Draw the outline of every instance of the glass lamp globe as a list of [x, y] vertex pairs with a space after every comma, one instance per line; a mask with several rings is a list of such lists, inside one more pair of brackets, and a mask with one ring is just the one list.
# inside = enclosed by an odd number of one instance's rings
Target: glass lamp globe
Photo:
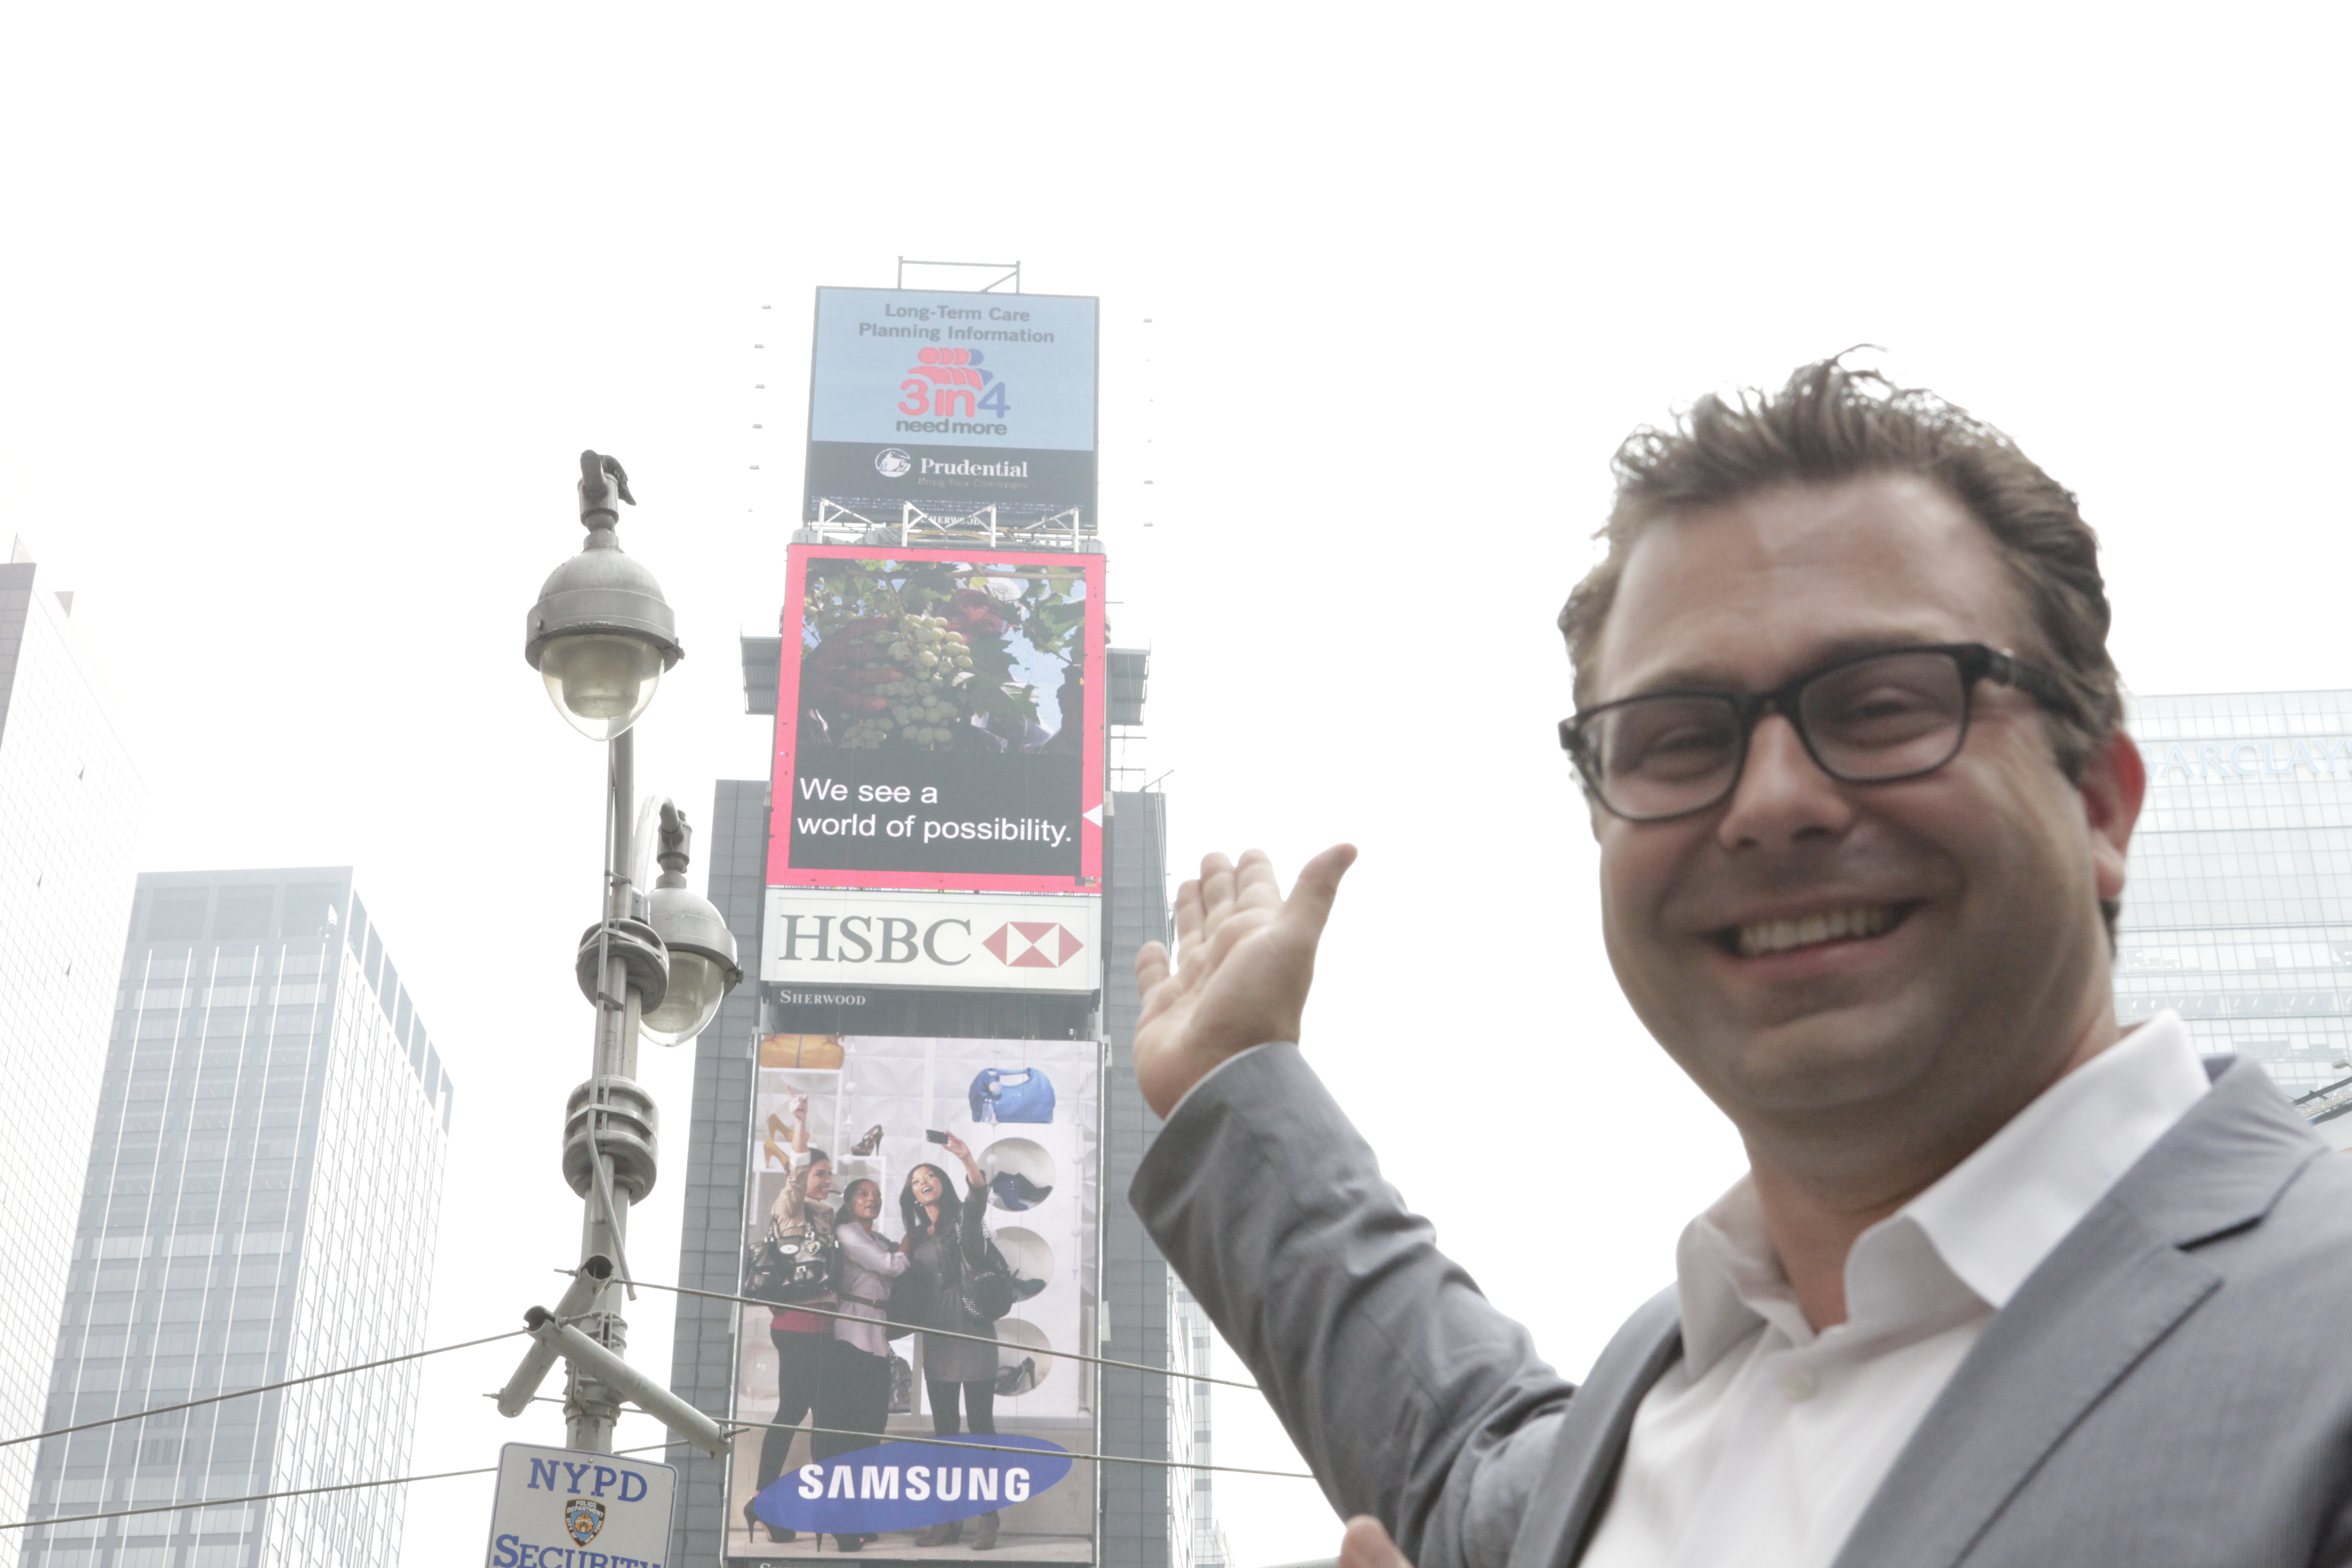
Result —
[[582, 632], [551, 638], [541, 654], [540, 669], [553, 703], [570, 724], [593, 741], [608, 741], [628, 730], [650, 704], [665, 665], [661, 649], [647, 639], [624, 633]]
[[723, 967], [712, 956], [688, 949], [671, 949], [669, 987], [662, 1005], [643, 1016], [639, 1026], [643, 1037], [664, 1047], [676, 1047], [691, 1041], [708, 1026], [730, 986]]

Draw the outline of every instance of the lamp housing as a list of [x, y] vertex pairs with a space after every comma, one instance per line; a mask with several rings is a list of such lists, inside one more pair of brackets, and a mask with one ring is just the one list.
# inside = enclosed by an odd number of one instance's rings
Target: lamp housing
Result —
[[551, 699], [568, 722], [593, 740], [609, 740], [626, 731], [647, 708], [662, 674], [682, 657], [673, 615], [652, 573], [623, 552], [617, 541], [617, 503], [635, 504], [618, 461], [587, 450], [581, 455], [580, 517], [588, 532], [583, 550], [548, 576], [526, 621], [525, 659], [542, 675]]

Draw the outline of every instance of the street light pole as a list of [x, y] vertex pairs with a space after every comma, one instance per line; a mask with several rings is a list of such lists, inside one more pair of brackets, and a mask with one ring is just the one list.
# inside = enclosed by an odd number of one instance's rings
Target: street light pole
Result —
[[[585, 1205], [575, 1280], [553, 1312], [536, 1307], [525, 1315], [536, 1342], [498, 1399], [502, 1415], [520, 1415], [559, 1356], [570, 1364], [564, 1402], [569, 1447], [610, 1454], [623, 1399], [630, 1398], [708, 1453], [724, 1454], [727, 1440], [715, 1423], [626, 1363], [627, 1214], [653, 1190], [658, 1165], [658, 1111], [635, 1076], [641, 1032], [671, 1046], [698, 1036], [741, 974], [732, 937], [716, 909], [684, 887], [689, 830], [672, 803], [662, 803], [662, 882], [651, 900], [634, 887], [635, 725], [662, 673], [682, 656], [670, 611], [650, 573], [619, 550], [618, 505], [635, 503], [620, 463], [592, 451], [581, 456], [580, 518], [589, 535], [581, 552], [549, 577], [527, 623], [525, 653], [568, 722], [607, 746], [602, 910], [578, 948], [574, 974], [596, 1013], [589, 1079], [569, 1096], [562, 1157], [564, 1177]], [[678, 955], [679, 995], [672, 997], [673, 947]]]
[[[611, 1131], [603, 1110], [615, 1079], [635, 1086], [637, 1031], [644, 1005], [642, 988], [630, 983], [626, 954], [613, 952], [612, 932], [633, 913], [629, 869], [634, 802], [634, 728], [609, 740], [604, 917], [597, 930], [597, 1015], [585, 1117], [582, 1119], [583, 1152], [590, 1162], [580, 1257], [582, 1261], [601, 1255], [621, 1260], [623, 1278], [634, 1277], [626, 1263], [627, 1215], [633, 1198], [607, 1146]], [[604, 1384], [573, 1367], [568, 1378], [565, 1408], [569, 1447], [611, 1453], [619, 1407], [617, 1396]], [[616, 1354], [626, 1354], [626, 1326], [620, 1284], [606, 1282], [582, 1331]], [[656, 1122], [650, 1096], [643, 1098], [646, 1187], [655, 1174]], [[567, 1136], [567, 1176], [573, 1162]]]

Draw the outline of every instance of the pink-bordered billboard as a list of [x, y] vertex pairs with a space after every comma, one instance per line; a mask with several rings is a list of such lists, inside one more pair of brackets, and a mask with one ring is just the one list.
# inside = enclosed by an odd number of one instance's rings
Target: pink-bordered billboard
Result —
[[1104, 756], [1104, 557], [1087, 553], [796, 544], [791, 547], [772, 770], [769, 886], [1090, 893], [1100, 891]]

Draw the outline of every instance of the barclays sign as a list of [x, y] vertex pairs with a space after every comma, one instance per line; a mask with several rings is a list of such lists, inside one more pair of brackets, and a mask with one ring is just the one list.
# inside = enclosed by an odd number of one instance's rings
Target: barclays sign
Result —
[[2140, 747], [2151, 784], [2187, 779], [2290, 779], [2302, 773], [2314, 779], [2352, 774], [2352, 740], [2306, 738], [2291, 740], [2187, 741], [2146, 744]]

